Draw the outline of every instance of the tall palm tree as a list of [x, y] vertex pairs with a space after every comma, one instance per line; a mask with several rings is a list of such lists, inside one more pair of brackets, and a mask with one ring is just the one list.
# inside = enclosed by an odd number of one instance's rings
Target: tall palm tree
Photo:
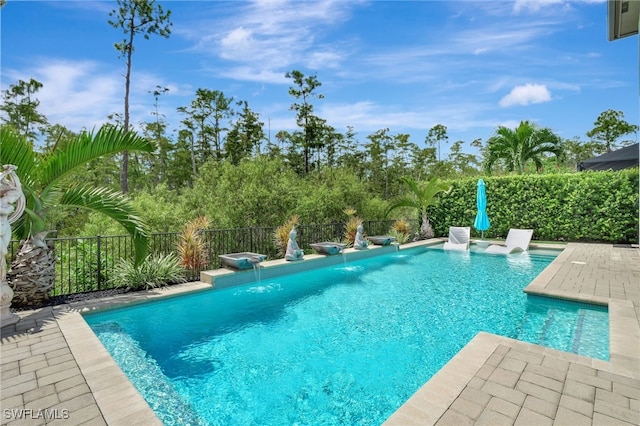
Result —
[[386, 215], [396, 208], [405, 207], [415, 208], [418, 212], [421, 218], [421, 226], [418, 238], [423, 239], [434, 238], [434, 232], [427, 215], [427, 207], [435, 205], [436, 199], [436, 195], [450, 189], [449, 185], [443, 182], [439, 181], [438, 177], [434, 177], [421, 186], [409, 177], [403, 177], [402, 180], [408, 187], [411, 192], [411, 196], [406, 196], [401, 198], [394, 204], [387, 209]]
[[76, 182], [69, 185], [66, 178], [71, 172], [93, 160], [125, 151], [154, 152], [154, 143], [132, 133], [108, 124], [95, 132], [84, 132], [71, 140], [61, 149], [45, 154], [36, 154], [31, 143], [5, 126], [0, 127], [0, 164], [12, 164], [17, 166], [16, 173], [21, 181], [26, 200], [25, 214], [14, 224], [14, 235], [22, 240], [17, 257], [12, 266], [8, 279], [14, 290], [14, 299], [17, 304], [34, 305], [46, 300], [55, 279], [55, 259], [52, 245], [44, 240], [48, 233], [46, 215], [49, 210], [68, 207], [88, 209], [107, 215], [122, 225], [128, 233], [132, 235], [136, 261], [142, 261], [146, 255], [148, 239], [146, 226], [125, 197], [111, 189], [93, 187]]
[[485, 169], [489, 173], [495, 163], [501, 160], [507, 171], [522, 174], [528, 162], [533, 162], [537, 169], [541, 169], [545, 153], [550, 153], [559, 158], [563, 155], [562, 143], [561, 138], [556, 135], [548, 128], [541, 128], [528, 121], [522, 121], [515, 130], [500, 125], [493, 136], [487, 140], [485, 159]]

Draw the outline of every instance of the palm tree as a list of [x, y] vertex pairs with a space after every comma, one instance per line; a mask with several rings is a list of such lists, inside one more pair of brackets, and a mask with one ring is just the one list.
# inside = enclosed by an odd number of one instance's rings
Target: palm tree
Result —
[[95, 132], [84, 132], [71, 140], [61, 149], [45, 154], [35, 154], [32, 144], [6, 126], [0, 127], [0, 164], [12, 164], [17, 166], [16, 173], [21, 181], [26, 200], [25, 213], [14, 224], [14, 235], [22, 240], [15, 260], [7, 277], [13, 288], [16, 304], [36, 305], [46, 300], [55, 279], [55, 260], [52, 243], [45, 241], [47, 231], [46, 216], [48, 211], [65, 207], [84, 208], [105, 214], [121, 224], [132, 237], [136, 262], [142, 261], [146, 256], [148, 240], [146, 226], [124, 196], [107, 188], [98, 188], [78, 183], [68, 184], [66, 177], [77, 168], [101, 157], [127, 151], [154, 152], [154, 143], [134, 134], [109, 125]]
[[413, 195], [400, 198], [397, 202], [388, 208], [386, 214], [387, 215], [393, 210], [400, 207], [408, 207], [417, 209], [421, 219], [421, 228], [417, 239], [424, 239], [433, 238], [434, 232], [427, 215], [427, 207], [435, 205], [436, 195], [441, 192], [447, 191], [450, 189], [449, 185], [443, 182], [439, 181], [437, 177], [434, 177], [423, 185], [419, 185], [409, 177], [403, 177], [402, 180], [408, 187]]
[[551, 153], [560, 158], [563, 154], [561, 138], [556, 135], [548, 128], [540, 128], [528, 121], [522, 121], [516, 129], [511, 129], [500, 125], [494, 135], [487, 140], [485, 168], [489, 173], [495, 163], [502, 160], [507, 171], [522, 174], [527, 163], [532, 161], [539, 170], [542, 166], [544, 154]]

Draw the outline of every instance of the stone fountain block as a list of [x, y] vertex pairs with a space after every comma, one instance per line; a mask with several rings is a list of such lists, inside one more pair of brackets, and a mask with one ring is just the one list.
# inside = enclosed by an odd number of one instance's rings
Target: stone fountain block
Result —
[[380, 245], [384, 246], [389, 245], [393, 242], [396, 241], [396, 238], [392, 236], [368, 236], [367, 239], [376, 245]]
[[254, 265], [260, 263], [266, 259], [267, 255], [250, 252], [241, 252], [237, 253], [233, 253], [221, 255], [218, 256], [222, 262], [223, 265], [237, 270], [250, 269], [254, 267]]
[[314, 250], [320, 254], [329, 255], [335, 255], [340, 253], [346, 248], [346, 244], [333, 242], [322, 242], [318, 243], [310, 244], [310, 245]]

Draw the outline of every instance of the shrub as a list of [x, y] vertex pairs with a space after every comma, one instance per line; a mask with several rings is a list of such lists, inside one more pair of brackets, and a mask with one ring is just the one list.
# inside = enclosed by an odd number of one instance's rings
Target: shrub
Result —
[[281, 160], [260, 156], [254, 160], [244, 161], [235, 166], [228, 162], [219, 162], [212, 160], [201, 168], [198, 173], [199, 177], [193, 189], [184, 191], [189, 211], [198, 211], [200, 215], [205, 215], [218, 226], [226, 228], [236, 228], [266, 226], [272, 226], [284, 222], [290, 215], [295, 214], [300, 192], [300, 180], [296, 173]]
[[51, 293], [52, 297], [61, 294], [93, 291], [99, 289], [99, 284], [108, 281], [111, 265], [113, 264], [108, 247], [103, 247], [102, 251], [98, 257], [96, 238], [75, 239], [61, 239], [57, 241], [56, 248], [57, 255], [56, 268], [56, 283]]
[[399, 244], [403, 244], [409, 241], [412, 233], [410, 225], [405, 219], [397, 219], [393, 224], [389, 232], [390, 235], [396, 238], [396, 240]]
[[137, 265], [131, 260], [122, 260], [116, 264], [111, 275], [110, 281], [115, 287], [126, 288], [136, 290], [144, 289], [146, 290], [165, 285], [178, 283], [186, 281], [184, 277], [184, 269], [179, 265], [179, 259], [172, 253], [167, 255], [149, 255], [144, 261]]
[[[144, 213], [144, 219], [147, 225], [152, 232], [174, 232], [180, 229], [186, 220], [195, 216], [190, 215], [186, 216], [180, 205], [175, 192], [168, 189], [165, 184], [161, 184], [147, 191], [136, 192], [133, 196], [132, 203], [136, 210]], [[193, 214], [191, 210], [189, 213]]]
[[203, 238], [203, 232], [208, 228], [209, 224], [207, 217], [201, 216], [187, 223], [180, 235], [180, 238], [177, 247], [180, 258], [180, 265], [191, 270], [198, 271], [204, 266], [208, 265], [209, 261]]
[[[487, 194], [487, 211], [492, 227], [483, 233], [487, 238], [505, 237], [510, 228], [534, 228], [534, 239], [552, 241], [592, 241], [612, 243], [638, 243], [639, 174], [637, 168], [615, 171], [606, 171], [545, 175], [521, 175], [484, 178]], [[475, 198], [477, 178], [453, 180], [451, 191], [441, 196], [437, 205], [431, 207], [430, 214], [437, 235], [446, 235], [449, 226], [473, 225], [476, 212]]]

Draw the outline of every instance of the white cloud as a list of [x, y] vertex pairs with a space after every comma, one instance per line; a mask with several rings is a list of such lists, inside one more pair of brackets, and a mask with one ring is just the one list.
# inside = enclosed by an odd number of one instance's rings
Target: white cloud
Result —
[[[45, 116], [51, 124], [60, 124], [75, 132], [99, 127], [108, 121], [108, 114], [118, 113], [122, 115], [124, 106], [123, 102], [125, 81], [122, 75], [122, 69], [109, 66], [105, 68], [98, 62], [85, 60], [77, 61], [52, 58], [38, 58], [36, 66], [21, 70], [3, 70], [3, 80], [16, 82], [20, 79], [34, 78], [44, 86], [35, 94], [40, 103], [38, 111]], [[151, 93], [156, 85], [169, 88], [168, 96], [179, 96], [187, 92], [185, 86], [167, 82], [158, 76], [144, 72], [137, 72], [134, 77], [135, 84], [131, 85], [130, 102], [131, 125], [135, 126], [142, 121], [148, 120], [153, 108], [154, 99]], [[168, 98], [161, 98], [159, 102], [164, 107]]]
[[428, 130], [436, 124], [446, 124], [449, 131], [465, 131], [471, 129], [484, 128], [488, 134], [496, 125], [495, 119], [485, 119], [478, 117], [490, 107], [481, 103], [468, 100], [464, 102], [445, 105], [440, 104], [428, 106], [413, 107], [405, 105], [398, 105], [380, 104], [373, 101], [363, 101], [346, 104], [335, 103], [322, 105], [319, 110], [319, 114], [339, 130], [343, 130], [350, 126], [363, 137], [368, 134], [384, 128], [389, 128], [394, 133], [407, 132], [411, 133], [413, 142], [421, 144]]
[[252, 49], [255, 42], [252, 36], [252, 31], [249, 30], [243, 27], [238, 27], [229, 32], [219, 41], [223, 51], [222, 56], [228, 59], [240, 58], [247, 55]]
[[542, 38], [547, 37], [558, 30], [561, 20], [554, 17], [549, 18], [523, 21], [502, 22], [498, 25], [484, 25], [458, 31], [451, 38], [451, 45], [446, 47], [453, 52], [470, 53], [474, 55], [484, 55], [488, 53], [496, 53], [501, 54], [525, 49], [530, 50]]
[[593, 4], [606, 2], [608, 0], [571, 0], [573, 1], [565, 0], [517, 0], [514, 2], [513, 11], [516, 13], [526, 10], [530, 12], [538, 12], [543, 9], [551, 6], [555, 12], [560, 8], [564, 10], [571, 10], [571, 3], [582, 3]]
[[[519, 125], [521, 121], [519, 120], [501, 120], [495, 123], [496, 130], [499, 127], [505, 127], [509, 129], [516, 129]], [[534, 120], [529, 120], [534, 122], [536, 121]]]
[[551, 101], [551, 94], [545, 85], [535, 84], [526, 84], [524, 85], [514, 87], [509, 94], [502, 98], [498, 104], [502, 107], [507, 107], [515, 105], [526, 105]]
[[184, 35], [196, 41], [195, 49], [237, 64], [236, 68], [244, 69], [242, 75], [249, 75], [252, 82], [257, 78], [265, 77], [264, 83], [273, 83], [273, 74], [283, 75], [294, 64], [304, 64], [314, 68], [334, 68], [340, 65], [347, 54], [339, 50], [343, 48], [333, 45], [329, 48], [317, 47], [318, 40], [323, 38], [328, 29], [338, 25], [349, 17], [351, 8], [359, 3], [328, 0], [308, 2], [281, 0], [247, 2], [232, 10], [221, 19], [210, 20], [179, 31]]
[[308, 64], [309, 68], [313, 69], [328, 68], [337, 68], [341, 64], [342, 60], [342, 55], [338, 53], [331, 51], [320, 51], [313, 52], [309, 55]]
[[531, 12], [537, 12], [541, 9], [548, 6], [553, 5], [560, 5], [567, 2], [564, 0], [516, 0], [513, 7], [514, 12], [517, 13], [521, 12], [523, 10], [527, 10]]
[[259, 69], [248, 66], [239, 66], [237, 67], [230, 67], [217, 71], [222, 77], [242, 81], [256, 82], [272, 84], [286, 84], [289, 80], [284, 76], [286, 72], [275, 71], [264, 69]]
[[122, 110], [122, 98], [124, 91], [124, 81], [117, 71], [109, 73], [100, 72], [96, 63], [89, 61], [76, 61], [44, 60], [42, 66], [31, 70], [32, 75], [44, 85], [38, 95], [41, 113], [45, 115], [51, 123], [59, 123], [74, 131], [79, 131], [86, 127], [90, 128], [104, 123], [108, 114]]

